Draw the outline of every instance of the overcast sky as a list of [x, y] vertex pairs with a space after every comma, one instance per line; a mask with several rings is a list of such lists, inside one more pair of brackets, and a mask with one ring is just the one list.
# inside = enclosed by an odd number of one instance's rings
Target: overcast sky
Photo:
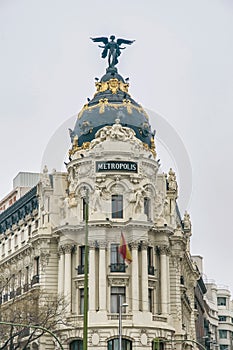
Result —
[[[100, 58], [101, 50], [88, 38], [92, 36], [107, 36], [114, 34], [118, 37], [137, 40], [134, 44], [126, 49], [120, 58], [119, 71], [124, 77], [130, 77], [130, 92], [135, 100], [151, 111], [151, 124], [157, 131], [157, 143], [163, 171], [169, 171], [169, 157], [178, 174], [180, 194], [183, 188], [192, 187], [191, 199], [185, 202], [193, 223], [192, 253], [204, 256], [204, 273], [219, 284], [228, 285], [233, 293], [233, 274], [231, 270], [233, 263], [232, 245], [233, 189], [232, 179], [233, 171], [232, 157], [233, 141], [233, 0], [165, 0], [127, 1], [29, 0], [0, 0], [0, 43], [1, 47], [0, 66], [0, 198], [12, 189], [12, 180], [19, 171], [39, 172], [52, 143], [54, 163], [48, 164], [49, 168], [56, 166], [61, 168], [69, 142], [67, 128], [74, 126], [75, 117], [88, 97], [92, 98], [94, 91], [94, 78], [105, 74], [106, 62]], [[168, 141], [168, 136], [180, 146]], [[180, 159], [185, 159], [183, 165]]]

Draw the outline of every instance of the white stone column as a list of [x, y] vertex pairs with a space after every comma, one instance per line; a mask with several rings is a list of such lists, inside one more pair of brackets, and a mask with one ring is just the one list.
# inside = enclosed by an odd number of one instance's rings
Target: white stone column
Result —
[[96, 273], [95, 254], [95, 246], [92, 241], [89, 244], [89, 310], [91, 311], [95, 311], [96, 309]]
[[149, 310], [148, 303], [148, 259], [147, 252], [148, 244], [145, 242], [143, 242], [141, 246], [142, 255], [141, 256], [141, 282], [142, 294], [141, 292], [142, 298], [142, 311], [147, 311]]
[[58, 256], [59, 254], [58, 261], [58, 294], [63, 295], [64, 293], [64, 267], [65, 269], [64, 262], [64, 251], [62, 247], [59, 247], [59, 249]]
[[167, 251], [167, 247], [165, 245], [164, 247], [160, 247], [160, 274], [161, 298], [161, 308], [162, 314], [167, 314], [168, 297], [168, 287], [167, 283], [168, 279], [167, 272], [167, 254], [166, 256]]
[[104, 242], [99, 242], [99, 310], [102, 311], [106, 311], [106, 300], [107, 294], [106, 287], [107, 289], [106, 282], [106, 243]]
[[64, 284], [64, 295], [68, 304], [67, 311], [70, 312], [71, 300], [71, 281], [72, 277], [71, 270], [71, 255], [73, 247], [73, 246], [69, 244], [65, 244], [67, 245], [64, 245], [65, 259], [65, 263]]
[[132, 274], [131, 278], [132, 282], [131, 296], [132, 300], [132, 311], [139, 311], [139, 283], [138, 264], [138, 242], [133, 242], [132, 244], [131, 242], [132, 254], [132, 265], [131, 263], [132, 271], [131, 269]]

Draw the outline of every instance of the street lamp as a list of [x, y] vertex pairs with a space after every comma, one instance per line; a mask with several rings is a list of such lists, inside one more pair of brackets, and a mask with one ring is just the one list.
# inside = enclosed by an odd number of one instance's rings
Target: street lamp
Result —
[[123, 307], [127, 307], [128, 305], [127, 303], [123, 303], [122, 305], [122, 295], [119, 295], [119, 346], [118, 350], [122, 350], [122, 309]]

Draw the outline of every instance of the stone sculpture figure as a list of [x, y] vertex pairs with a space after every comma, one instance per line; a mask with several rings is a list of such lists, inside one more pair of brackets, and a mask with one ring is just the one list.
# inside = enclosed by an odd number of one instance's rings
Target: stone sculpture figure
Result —
[[108, 60], [109, 68], [113, 68], [118, 62], [118, 58], [121, 54], [121, 50], [125, 49], [125, 47], [121, 47], [121, 44], [131, 45], [135, 40], [117, 39], [115, 42], [115, 36], [113, 35], [111, 36], [110, 37], [110, 42], [107, 37], [102, 37], [92, 38], [90, 39], [94, 42], [101, 42], [105, 45], [103, 46], [99, 45], [99, 47], [104, 49], [102, 53], [102, 58], [106, 58], [108, 54]]
[[93, 204], [93, 208], [92, 212], [97, 211], [99, 208], [100, 212], [102, 208], [101, 205], [101, 198], [100, 200], [101, 194], [101, 190], [96, 186], [94, 191], [93, 194], [92, 202]]
[[191, 230], [191, 223], [190, 216], [187, 211], [185, 211], [183, 221], [183, 225], [185, 230]]
[[50, 185], [50, 180], [48, 172], [48, 169], [46, 165], [45, 165], [43, 169], [43, 174], [42, 172], [41, 178], [42, 186], [45, 187], [50, 187], [51, 183]]
[[144, 199], [143, 194], [144, 190], [140, 188], [136, 190], [135, 195], [136, 201], [134, 209], [135, 209], [135, 213], [141, 213], [143, 209], [144, 201]]

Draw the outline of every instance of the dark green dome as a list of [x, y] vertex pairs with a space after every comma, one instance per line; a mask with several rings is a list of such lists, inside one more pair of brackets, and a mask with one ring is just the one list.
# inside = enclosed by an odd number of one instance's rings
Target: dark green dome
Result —
[[78, 146], [80, 147], [85, 143], [91, 142], [95, 137], [97, 131], [107, 125], [114, 125], [116, 119], [120, 119], [121, 125], [132, 128], [135, 132], [137, 138], [150, 147], [151, 147], [151, 139], [154, 135], [150, 127], [148, 116], [142, 107], [132, 99], [128, 92], [128, 88], [129, 84], [124, 80], [122, 76], [118, 74], [116, 67], [110, 67], [112, 68], [107, 68], [106, 73], [96, 84], [97, 91], [92, 99], [84, 106], [79, 115], [73, 131], [70, 131], [72, 143], [74, 136], [78, 136]]

